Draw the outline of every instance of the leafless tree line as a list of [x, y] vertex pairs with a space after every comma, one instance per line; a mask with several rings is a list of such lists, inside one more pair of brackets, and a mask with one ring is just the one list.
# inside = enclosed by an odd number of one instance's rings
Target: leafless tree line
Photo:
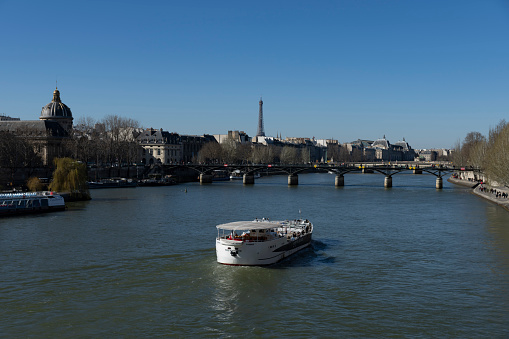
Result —
[[8, 170], [9, 174], [9, 181], [13, 183], [15, 174], [20, 168], [24, 168], [28, 175], [31, 175], [38, 167], [42, 166], [42, 158], [35, 152], [34, 145], [25, 138], [19, 137], [8, 131], [0, 131], [0, 166]]
[[472, 132], [468, 133], [463, 141], [456, 144], [453, 162], [456, 166], [471, 166], [479, 169], [491, 180], [496, 182], [501, 185], [509, 186], [509, 124], [504, 119], [498, 125], [490, 129], [487, 137], [478, 132]]
[[140, 128], [139, 122], [133, 119], [121, 117], [117, 115], [110, 115], [99, 121], [96, 121], [89, 117], [80, 118], [74, 126], [72, 137], [65, 142], [64, 149], [67, 156], [88, 164], [92, 164], [109, 166], [125, 164], [130, 164], [136, 161], [138, 153], [139, 147], [136, 141]]
[[251, 163], [258, 164], [277, 163], [292, 164], [305, 163], [309, 162], [309, 149], [289, 146], [266, 145], [254, 144], [244, 144], [238, 143], [230, 139], [220, 144], [215, 142], [209, 142], [203, 146], [198, 155], [196, 161], [203, 163], [237, 163], [242, 164]]
[[366, 160], [363, 150], [361, 148], [355, 147], [350, 151], [346, 145], [332, 144], [327, 145], [327, 155], [329, 160], [333, 160], [335, 162], [361, 162]]
[[[204, 145], [195, 160], [201, 163], [243, 163], [266, 164], [270, 163], [295, 164], [309, 163], [311, 160], [311, 148], [306, 146], [290, 146], [251, 144], [242, 144], [230, 139], [220, 144], [214, 142], [210, 142]], [[364, 161], [364, 156], [362, 150], [355, 148], [350, 153], [346, 147], [339, 145], [329, 145], [327, 148], [327, 160], [333, 160], [337, 162]]]

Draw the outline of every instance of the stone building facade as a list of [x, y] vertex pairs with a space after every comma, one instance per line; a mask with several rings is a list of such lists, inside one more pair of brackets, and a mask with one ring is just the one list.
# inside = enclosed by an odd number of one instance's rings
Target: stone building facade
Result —
[[40, 115], [39, 120], [27, 121], [17, 119], [0, 120], [0, 130], [9, 132], [32, 143], [37, 154], [41, 156], [42, 161], [44, 165], [51, 165], [54, 158], [64, 156], [63, 143], [71, 138], [71, 134], [73, 129], [73, 118], [72, 113], [69, 107], [61, 102], [59, 89], [57, 87], [53, 93], [53, 98], [51, 102], [43, 107]]
[[177, 133], [171, 133], [166, 131], [149, 128], [142, 132], [137, 138], [137, 143], [141, 146], [139, 156], [140, 162], [145, 165], [158, 164], [170, 164], [181, 163], [183, 151], [182, 141], [180, 137]]

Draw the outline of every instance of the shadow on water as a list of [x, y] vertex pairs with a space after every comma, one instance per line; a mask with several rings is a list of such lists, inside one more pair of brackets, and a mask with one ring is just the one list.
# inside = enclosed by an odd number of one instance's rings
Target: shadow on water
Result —
[[340, 242], [336, 240], [323, 241], [317, 240], [312, 240], [310, 246], [290, 256], [279, 262], [269, 266], [266, 268], [279, 269], [285, 269], [295, 267], [306, 267], [324, 264], [334, 264], [336, 261], [336, 257], [327, 254], [327, 249], [338, 246]]

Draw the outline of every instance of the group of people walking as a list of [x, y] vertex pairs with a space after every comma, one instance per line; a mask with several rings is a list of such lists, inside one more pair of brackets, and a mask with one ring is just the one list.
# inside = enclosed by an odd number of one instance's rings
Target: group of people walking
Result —
[[480, 185], [479, 187], [479, 191], [482, 192], [490, 193], [494, 195], [495, 195], [496, 198], [508, 198], [509, 194], [506, 192], [501, 191], [493, 188], [489, 188], [483, 185]]

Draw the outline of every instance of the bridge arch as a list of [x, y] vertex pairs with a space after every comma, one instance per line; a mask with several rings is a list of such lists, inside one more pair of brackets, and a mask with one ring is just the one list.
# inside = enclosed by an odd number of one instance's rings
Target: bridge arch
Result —
[[336, 174], [335, 186], [344, 186], [345, 178], [345, 174], [352, 172], [376, 172], [385, 175], [384, 187], [392, 187], [392, 177], [397, 174], [407, 171], [413, 171], [415, 175], [424, 172], [436, 176], [436, 188], [439, 189], [443, 187], [443, 176], [459, 170], [476, 170], [474, 169], [460, 168], [447, 164], [434, 164], [424, 165], [412, 163], [404, 164], [378, 163], [342, 163], [340, 164], [307, 164], [295, 165], [273, 164], [187, 164], [161, 165], [168, 168], [188, 168], [197, 172], [200, 176], [200, 181], [204, 183], [208, 182], [212, 182], [212, 173], [217, 170], [222, 170], [230, 172], [234, 170], [239, 170], [243, 175], [244, 183], [249, 184], [254, 184], [254, 175], [258, 172], [284, 173], [288, 175], [288, 185], [298, 185], [298, 175], [306, 171], [312, 171], [327, 172]]

